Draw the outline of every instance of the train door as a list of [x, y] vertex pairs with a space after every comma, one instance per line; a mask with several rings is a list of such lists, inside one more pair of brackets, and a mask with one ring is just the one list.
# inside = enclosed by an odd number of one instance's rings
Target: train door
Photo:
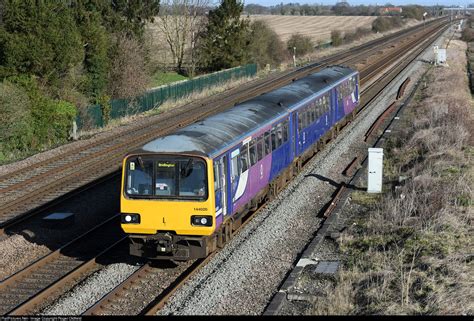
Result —
[[247, 140], [241, 147], [231, 152], [231, 173], [232, 195], [232, 202], [234, 203], [244, 195], [247, 184], [248, 176], [249, 159], [248, 152], [249, 145]]
[[224, 156], [214, 162], [214, 174], [215, 176], [214, 181], [215, 187], [216, 209], [215, 207], [216, 213], [216, 217], [220, 215], [220, 214], [227, 215], [228, 211], [228, 194], [227, 185], [228, 187], [227, 178], [228, 167], [227, 164], [227, 156]]
[[299, 153], [298, 146], [299, 145], [299, 141], [298, 122], [298, 116], [297, 112], [293, 112], [295, 113], [292, 113], [292, 132], [293, 146], [292, 148], [294, 152], [293, 156], [293, 160]]
[[336, 90], [336, 92], [337, 106], [335, 106], [335, 110], [336, 108], [343, 116], [344, 112], [344, 105], [343, 88], [343, 84], [341, 83], [335, 88]]
[[228, 205], [227, 207], [228, 201], [228, 192], [227, 181], [228, 165], [227, 156], [225, 155], [221, 158], [220, 163], [220, 173], [221, 177], [222, 195], [222, 202], [223, 214], [224, 216], [228, 214]]

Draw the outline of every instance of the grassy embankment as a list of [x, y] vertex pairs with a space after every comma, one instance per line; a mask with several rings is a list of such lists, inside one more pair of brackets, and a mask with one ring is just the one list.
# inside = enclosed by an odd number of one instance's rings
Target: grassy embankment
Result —
[[189, 79], [188, 78], [179, 74], [175, 72], [166, 72], [158, 71], [153, 74], [150, 85], [151, 88], [160, 86], [179, 81], [185, 80]]
[[[431, 68], [425, 80], [426, 88], [420, 88], [411, 105], [406, 108], [400, 122], [404, 129], [397, 137], [391, 137], [384, 149], [384, 194], [373, 196], [359, 192], [352, 194], [352, 201], [362, 207], [362, 215], [353, 218], [352, 225], [342, 235], [339, 244], [343, 260], [343, 266], [336, 284], [327, 288], [327, 296], [315, 303], [313, 314], [474, 314], [474, 299], [472, 283], [474, 272], [472, 257], [473, 232], [472, 223], [474, 169], [473, 102], [468, 86], [466, 66], [466, 43], [453, 40], [448, 50], [448, 67]], [[397, 183], [402, 176], [403, 183]]]

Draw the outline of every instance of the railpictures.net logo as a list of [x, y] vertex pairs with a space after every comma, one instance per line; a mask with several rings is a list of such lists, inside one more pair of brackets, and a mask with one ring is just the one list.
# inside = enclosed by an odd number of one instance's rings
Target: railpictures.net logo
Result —
[[58, 316], [28, 316], [10, 317], [6, 316], [8, 317], [1, 317], [0, 321], [80, 321], [83, 319], [80, 317], [70, 317], [66, 316], [62, 317]]

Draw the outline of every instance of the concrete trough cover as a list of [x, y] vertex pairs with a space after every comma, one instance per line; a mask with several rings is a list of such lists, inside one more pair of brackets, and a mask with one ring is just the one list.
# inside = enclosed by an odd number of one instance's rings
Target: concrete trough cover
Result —
[[75, 218], [75, 217], [74, 213], [67, 212], [65, 213], [53, 213], [42, 218], [42, 224], [44, 227], [53, 228], [61, 228], [69, 226], [74, 224]]
[[339, 261], [320, 261], [314, 270], [314, 273], [320, 274], [324, 274], [326, 275], [331, 274], [335, 274], [337, 271], [339, 267]]

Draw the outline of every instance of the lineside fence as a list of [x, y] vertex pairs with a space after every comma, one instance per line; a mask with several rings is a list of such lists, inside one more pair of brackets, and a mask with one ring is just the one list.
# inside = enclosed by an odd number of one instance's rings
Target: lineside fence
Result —
[[[202, 91], [207, 88], [232, 80], [255, 76], [257, 71], [257, 64], [250, 64], [243, 66], [229, 69], [183, 81], [154, 88], [149, 90], [144, 94], [133, 99], [118, 99], [110, 101], [110, 109], [109, 120], [115, 119], [144, 112], [158, 107], [168, 100], [176, 100]], [[93, 105], [88, 107], [85, 115], [78, 115], [76, 119], [77, 129], [91, 128], [96, 127], [103, 127], [105, 124], [103, 112], [100, 105]]]

